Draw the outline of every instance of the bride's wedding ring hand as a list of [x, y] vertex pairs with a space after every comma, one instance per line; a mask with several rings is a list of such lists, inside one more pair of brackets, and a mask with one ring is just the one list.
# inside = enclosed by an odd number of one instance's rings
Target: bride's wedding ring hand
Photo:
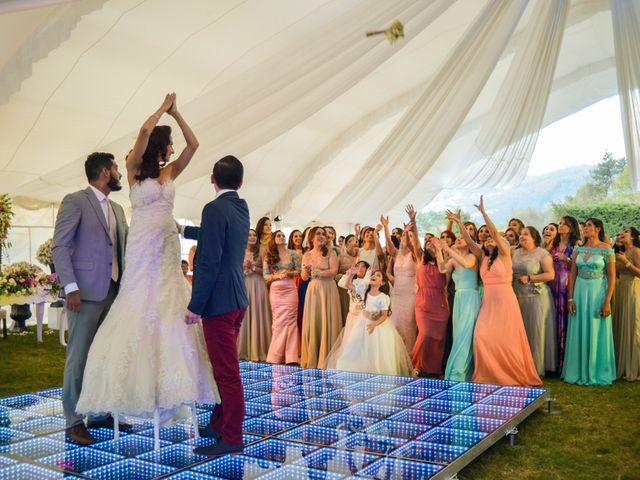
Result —
[[185, 323], [188, 325], [197, 324], [200, 320], [200, 316], [187, 310], [186, 314], [185, 315]]

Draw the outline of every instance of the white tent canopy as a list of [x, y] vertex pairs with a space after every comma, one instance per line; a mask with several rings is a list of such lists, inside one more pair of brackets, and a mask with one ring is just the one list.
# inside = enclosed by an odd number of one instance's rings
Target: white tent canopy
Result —
[[[491, 187], [518, 184], [524, 177], [540, 128], [620, 91], [627, 149], [633, 185], [638, 189], [638, 158], [640, 147], [640, 68], [638, 56], [640, 11], [639, 0], [216, 0], [83, 0], [70, 2], [33, 0], [0, 2], [0, 193], [54, 202], [87, 184], [82, 166], [88, 152], [112, 151], [122, 164], [142, 122], [156, 109], [167, 91], [177, 91], [179, 106], [200, 140], [200, 149], [177, 184], [176, 216], [198, 220], [202, 206], [213, 197], [209, 176], [214, 161], [230, 152], [243, 160], [246, 170], [242, 195], [248, 200], [254, 221], [265, 213], [284, 216], [284, 224], [371, 222], [382, 212], [394, 214], [408, 201], [422, 207], [445, 186]], [[406, 37], [391, 46], [383, 36], [366, 38], [364, 32], [388, 27], [396, 18], [404, 23]], [[184, 144], [175, 123], [166, 116], [161, 120], [173, 126], [176, 151]], [[113, 196], [127, 206], [127, 190]]]

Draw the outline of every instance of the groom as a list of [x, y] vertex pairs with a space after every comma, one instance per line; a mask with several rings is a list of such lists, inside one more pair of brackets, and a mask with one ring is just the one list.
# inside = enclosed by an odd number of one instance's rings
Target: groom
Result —
[[237, 191], [243, 183], [243, 165], [236, 157], [229, 155], [219, 160], [214, 166], [211, 180], [216, 192], [216, 198], [204, 207], [198, 237], [198, 246], [193, 279], [192, 295], [185, 321], [194, 324], [201, 317], [209, 356], [222, 401], [211, 414], [210, 424], [200, 432], [204, 436], [214, 438], [218, 441], [213, 445], [194, 449], [195, 453], [214, 456], [243, 451], [242, 427], [245, 411], [243, 388], [241, 381], [236, 343], [248, 302], [243, 273], [243, 264], [250, 223], [247, 201], [239, 198]]
[[[107, 198], [111, 192], [121, 190], [121, 175], [111, 153], [95, 152], [86, 157], [85, 170], [89, 185], [86, 189], [67, 195], [62, 201], [56, 220], [53, 239], [52, 253], [54, 266], [65, 292], [69, 324], [69, 332], [63, 386], [63, 405], [68, 437], [80, 445], [88, 445], [96, 441], [84, 425], [83, 418], [74, 411], [81, 392], [84, 370], [90, 346], [117, 293], [123, 266], [125, 244], [128, 228], [123, 208]], [[89, 428], [113, 427], [113, 420], [110, 416], [88, 417]]]

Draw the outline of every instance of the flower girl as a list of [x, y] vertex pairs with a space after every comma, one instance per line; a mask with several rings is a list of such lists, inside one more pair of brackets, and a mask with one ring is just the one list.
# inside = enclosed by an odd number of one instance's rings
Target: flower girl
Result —
[[389, 319], [390, 298], [379, 289], [386, 283], [382, 271], [376, 271], [371, 274], [363, 299], [364, 308], [345, 332], [341, 346], [331, 354], [328, 362], [329, 368], [336, 368], [342, 370], [392, 375], [410, 375], [412, 365], [402, 339], [393, 324]]

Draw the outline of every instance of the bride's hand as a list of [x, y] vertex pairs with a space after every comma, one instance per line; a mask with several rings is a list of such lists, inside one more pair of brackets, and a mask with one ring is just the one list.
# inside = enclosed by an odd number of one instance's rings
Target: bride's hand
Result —
[[176, 94], [174, 92], [172, 95], [173, 100], [172, 104], [167, 112], [169, 115], [174, 116], [178, 113], [176, 98]]
[[187, 310], [186, 314], [185, 315], [185, 323], [188, 325], [197, 324], [200, 320], [200, 316]]
[[160, 110], [164, 111], [165, 112], [169, 112], [173, 107], [173, 105], [175, 101], [175, 97], [176, 97], [175, 93], [170, 93], [166, 94], [165, 98], [160, 108]]

